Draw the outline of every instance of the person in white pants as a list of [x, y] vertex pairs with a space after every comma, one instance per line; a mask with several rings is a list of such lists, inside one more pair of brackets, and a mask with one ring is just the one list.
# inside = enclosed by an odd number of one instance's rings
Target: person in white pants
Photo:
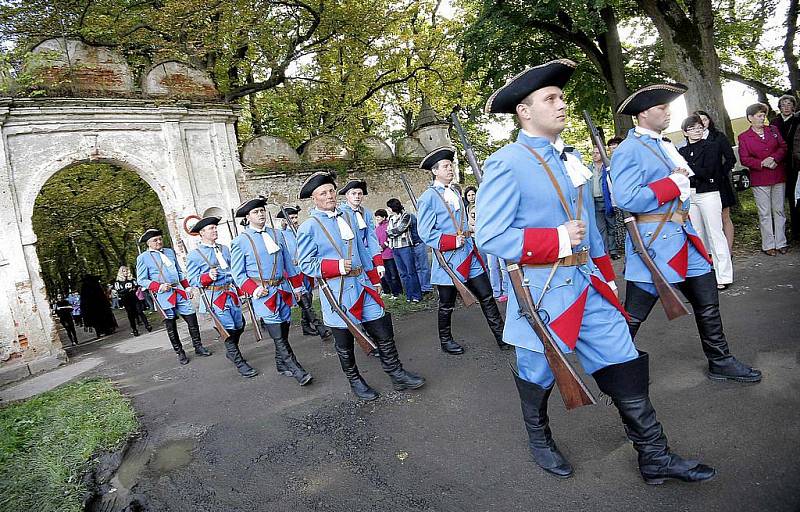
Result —
[[722, 205], [719, 189], [720, 170], [723, 164], [723, 157], [718, 144], [703, 138], [704, 126], [700, 117], [693, 114], [683, 121], [682, 127], [688, 143], [678, 150], [689, 165], [694, 174], [690, 179], [691, 190], [689, 214], [692, 224], [712, 257], [718, 289], [726, 289], [733, 281], [733, 267], [728, 243], [723, 230]]

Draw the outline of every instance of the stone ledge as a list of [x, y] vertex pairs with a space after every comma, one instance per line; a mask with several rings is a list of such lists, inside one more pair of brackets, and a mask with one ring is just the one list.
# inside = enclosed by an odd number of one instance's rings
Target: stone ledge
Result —
[[59, 351], [59, 353], [50, 355], [25, 363], [19, 363], [6, 367], [0, 367], [0, 387], [15, 382], [19, 381], [35, 374], [51, 370], [67, 362], [67, 357], [65, 351]]

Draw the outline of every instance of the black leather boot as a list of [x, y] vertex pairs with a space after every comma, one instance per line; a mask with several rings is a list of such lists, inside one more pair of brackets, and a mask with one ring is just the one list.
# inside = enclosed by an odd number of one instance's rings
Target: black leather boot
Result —
[[303, 335], [314, 336], [318, 334], [316, 328], [312, 324], [307, 309], [301, 307], [301, 323], [302, 331]]
[[549, 418], [547, 413], [548, 399], [554, 387], [545, 388], [524, 380], [515, 373], [514, 377], [520, 398], [524, 423], [529, 437], [529, 449], [536, 463], [548, 473], [560, 478], [566, 478], [571, 477], [574, 471], [571, 465], [561, 453], [553, 440], [549, 424]]
[[498, 346], [502, 350], [510, 350], [513, 346], [504, 342], [502, 338], [504, 327], [504, 321], [497, 305], [496, 301], [491, 294], [487, 298], [481, 299], [479, 301], [481, 308]]
[[280, 324], [265, 324], [270, 335], [275, 345], [276, 357], [276, 365], [278, 365], [278, 371], [282, 372], [281, 367], [286, 369], [282, 371], [288, 371], [298, 382], [302, 386], [308, 384], [314, 378], [311, 374], [305, 371], [296, 358], [292, 350], [288, 340], [289, 329], [290, 325], [288, 321]]
[[177, 329], [177, 318], [165, 318], [164, 322], [170, 343], [177, 355], [178, 362], [182, 365], [188, 364], [189, 360], [184, 350], [180, 341]]
[[703, 350], [708, 360], [709, 378], [713, 380], [729, 380], [753, 383], [761, 381], [762, 375], [760, 371], [738, 361], [730, 352], [726, 337], [724, 333], [719, 307], [719, 301], [715, 275], [713, 271], [701, 276], [687, 278], [679, 287], [691, 303]]
[[652, 295], [630, 281], [626, 283], [625, 309], [629, 314], [628, 327], [632, 339], [634, 339], [641, 325], [647, 318], [659, 297]]
[[243, 332], [243, 329], [229, 331], [230, 337], [225, 340], [226, 356], [236, 367], [241, 376], [249, 378], [255, 376], [259, 373], [248, 364], [242, 355], [239, 348], [239, 341], [240, 337]]
[[443, 305], [439, 304], [438, 311], [438, 331], [441, 349], [445, 353], [453, 355], [459, 355], [464, 353], [464, 348], [455, 341], [452, 336], [451, 324], [452, 314], [454, 310], [453, 306]]
[[183, 317], [187, 324], [190, 335], [191, 336], [195, 354], [202, 356], [208, 356], [212, 355], [211, 351], [204, 347], [201, 342], [199, 325], [196, 314], [193, 313], [188, 315], [184, 315]]
[[148, 332], [152, 332], [152, 328], [146, 315], [142, 314], [141, 315], [140, 314], [142, 321], [145, 328]]
[[347, 329], [333, 328], [334, 345], [343, 371], [348, 381], [354, 395], [360, 400], [369, 401], [377, 399], [380, 396], [378, 392], [369, 386], [361, 376], [355, 361], [354, 346], [354, 340], [352, 335]]
[[671, 452], [661, 424], [657, 421], [655, 411], [649, 399], [649, 361], [647, 353], [641, 351], [636, 359], [623, 363], [608, 366], [592, 374], [601, 391], [610, 397], [618, 410], [628, 436], [637, 452], [640, 472], [646, 483], [653, 485], [661, 484], [667, 479], [675, 479], [687, 482], [696, 482], [708, 480], [714, 477], [716, 473], [714, 469], [695, 460], [687, 460]]
[[390, 315], [387, 312], [383, 317], [362, 324], [377, 345], [382, 367], [385, 372], [389, 375], [392, 381], [394, 389], [398, 391], [409, 389], [417, 389], [421, 387], [426, 383], [424, 378], [404, 369], [400, 361], [393, 337], [394, 333]]

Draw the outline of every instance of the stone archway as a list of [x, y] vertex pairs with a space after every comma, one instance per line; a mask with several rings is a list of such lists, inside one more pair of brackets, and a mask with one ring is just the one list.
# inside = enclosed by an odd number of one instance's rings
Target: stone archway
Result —
[[134, 171], [155, 191], [162, 205], [173, 240], [186, 237], [180, 227], [185, 217], [215, 206], [227, 211], [240, 203], [237, 180], [241, 175], [234, 125], [238, 114], [232, 105], [178, 101], [128, 99], [10, 99], [0, 100], [0, 235], [4, 242], [0, 247], [0, 368], [20, 361], [30, 373], [59, 363], [64, 357], [49, 311], [36, 250], [37, 239], [31, 221], [36, 195], [49, 178], [62, 169], [84, 162], [106, 162]]

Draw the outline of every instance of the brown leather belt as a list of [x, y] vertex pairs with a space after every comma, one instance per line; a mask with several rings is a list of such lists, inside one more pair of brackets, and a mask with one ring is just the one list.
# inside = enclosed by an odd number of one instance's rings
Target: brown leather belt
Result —
[[[636, 220], [640, 223], [660, 222], [664, 219], [664, 214], [640, 214], [635, 216]], [[672, 214], [672, 216], [667, 220], [683, 225], [688, 217], [688, 211], [679, 211]]]
[[363, 270], [363, 268], [359, 267], [357, 268], [351, 268], [351, 270], [346, 274], [340, 277], [356, 277], [362, 274]]
[[232, 290], [230, 285], [212, 285], [210, 286], [204, 287], [205, 290], [213, 292], [223, 292]]
[[[282, 278], [278, 279], [260, 280], [260, 283], [262, 287], [278, 286], [285, 280]], [[254, 281], [259, 282], [259, 279]]]
[[[563, 258], [559, 259], [559, 266], [578, 266], [586, 264], [588, 261], [588, 252], [584, 251], [567, 256]], [[524, 267], [539, 268], [548, 268], [553, 266], [555, 262], [551, 263], [535, 264], [525, 264]]]

